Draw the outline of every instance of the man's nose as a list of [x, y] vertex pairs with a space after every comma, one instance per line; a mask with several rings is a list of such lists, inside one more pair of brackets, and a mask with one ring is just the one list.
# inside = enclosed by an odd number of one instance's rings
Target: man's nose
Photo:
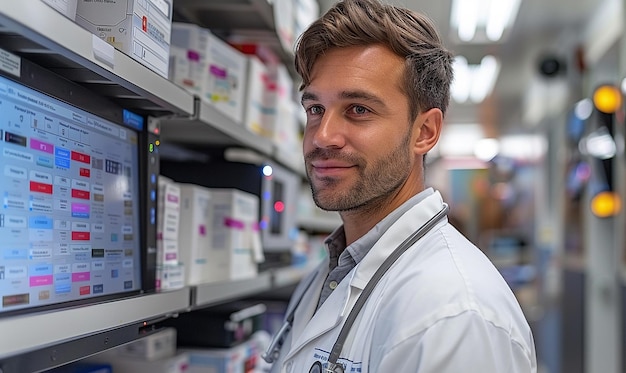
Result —
[[331, 147], [340, 148], [345, 145], [347, 126], [342, 115], [336, 111], [332, 110], [327, 110], [322, 117], [320, 123], [317, 127], [313, 136], [313, 142], [316, 147], [323, 148], [327, 148]]

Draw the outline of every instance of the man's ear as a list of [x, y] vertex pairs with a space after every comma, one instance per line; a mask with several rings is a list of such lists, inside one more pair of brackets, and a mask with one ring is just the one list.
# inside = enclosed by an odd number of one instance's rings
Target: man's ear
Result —
[[441, 110], [437, 108], [433, 108], [418, 115], [414, 124], [417, 135], [414, 144], [414, 151], [418, 154], [426, 154], [435, 146], [439, 139], [442, 130], [443, 120], [443, 114]]

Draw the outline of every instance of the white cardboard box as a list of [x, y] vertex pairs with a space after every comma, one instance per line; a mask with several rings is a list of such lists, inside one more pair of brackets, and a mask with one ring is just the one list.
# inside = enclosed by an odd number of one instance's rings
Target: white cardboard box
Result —
[[212, 266], [211, 249], [210, 245], [211, 239], [211, 235], [210, 216], [212, 215], [211, 208], [211, 193], [208, 188], [194, 184], [180, 183], [181, 197], [180, 223], [179, 230], [179, 247], [180, 261], [185, 265], [185, 284], [190, 285], [201, 284], [207, 282]]
[[189, 366], [188, 373], [246, 373], [250, 372], [251, 367], [254, 367], [256, 361], [260, 360], [260, 352], [249, 342], [244, 343], [230, 348], [219, 349], [215, 348], [209, 349], [191, 349], [185, 348], [181, 350], [189, 355]]
[[172, 290], [181, 288], [185, 286], [185, 267], [183, 263], [178, 263], [176, 264], [169, 264], [158, 266], [156, 268], [156, 275], [157, 280], [156, 290]]
[[301, 150], [300, 127], [297, 118], [297, 110], [304, 110], [293, 98], [294, 86], [293, 80], [284, 64], [277, 64], [275, 68], [276, 94], [276, 110], [273, 141], [279, 145], [284, 152], [300, 156]]
[[201, 96], [203, 100], [210, 103], [227, 116], [239, 124], [243, 124], [243, 117], [246, 83], [247, 59], [245, 55], [213, 34], [209, 33], [207, 52], [207, 68], [203, 83]]
[[102, 39], [164, 77], [168, 78], [168, 70], [173, 4], [172, 0], [78, 0], [76, 11], [76, 22]]
[[266, 331], [258, 331], [251, 336], [248, 340], [236, 346], [229, 348], [183, 348], [179, 351], [189, 354], [189, 368], [188, 373], [220, 373], [224, 372], [233, 373], [264, 372], [270, 372], [271, 366], [261, 359], [261, 355], [266, 349], [269, 344], [271, 337]]
[[180, 188], [178, 184], [170, 179], [160, 175], [158, 178], [158, 197], [157, 220], [157, 266], [168, 265], [177, 265], [179, 260], [178, 245], [180, 210]]
[[205, 102], [209, 103], [232, 120], [239, 124], [243, 123], [245, 94], [247, 75], [247, 60], [246, 55], [219, 38], [208, 30], [195, 24], [174, 22], [172, 26], [172, 34], [171, 75], [170, 79], [176, 84], [199, 96]]
[[259, 209], [259, 198], [255, 195], [236, 189], [211, 188], [212, 215], [211, 240], [211, 281], [220, 281], [253, 278], [258, 274], [258, 263], [264, 260], [258, 223]]
[[170, 78], [173, 82], [199, 97], [202, 96], [202, 89], [208, 69], [207, 61], [208, 45], [210, 34], [208, 30], [197, 25], [188, 23], [174, 22], [172, 26], [170, 61]]
[[182, 349], [189, 357], [189, 365], [187, 373], [247, 373], [246, 368], [246, 361], [252, 360], [244, 344], [228, 349]]
[[73, 21], [74, 21], [76, 17], [77, 1], [79, 0], [41, 0], [45, 3], [49, 5]]
[[248, 68], [247, 77], [246, 102], [244, 110], [244, 126], [254, 133], [269, 139], [273, 140], [275, 135], [276, 111], [277, 97], [276, 82], [267, 66], [255, 55], [248, 55]]

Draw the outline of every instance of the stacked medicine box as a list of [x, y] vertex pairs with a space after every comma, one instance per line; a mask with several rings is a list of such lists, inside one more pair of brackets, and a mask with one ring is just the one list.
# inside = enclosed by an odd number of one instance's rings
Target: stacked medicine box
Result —
[[117, 49], [125, 53], [165, 78], [168, 78], [168, 70], [173, 7], [173, 0], [118, 0], [114, 1], [78, 0], [76, 8], [76, 22]]
[[238, 123], [243, 123], [243, 106], [246, 84], [246, 56], [229, 45], [206, 29], [193, 24], [174, 22], [172, 26], [172, 38], [170, 70], [170, 80], [201, 98], [205, 102], [209, 103], [230, 119]]
[[185, 268], [185, 284], [190, 285], [253, 278], [258, 274], [258, 263], [264, 261], [260, 233], [258, 229], [259, 201], [258, 196], [235, 189], [215, 189], [189, 183], [180, 183], [181, 196], [180, 225], [178, 243], [180, 259]]
[[161, 175], [158, 179], [157, 230], [157, 270], [156, 286], [157, 290], [176, 289], [184, 286], [184, 266], [180, 259], [178, 244], [179, 228], [180, 224], [180, 204], [181, 194], [179, 184], [168, 178]]

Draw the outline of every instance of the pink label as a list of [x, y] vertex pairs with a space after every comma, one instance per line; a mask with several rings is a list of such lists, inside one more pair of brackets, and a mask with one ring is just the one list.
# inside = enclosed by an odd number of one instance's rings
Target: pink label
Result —
[[90, 211], [90, 207], [88, 204], [74, 203], [73, 203], [71, 207], [73, 213], [89, 213]]
[[193, 50], [188, 50], [187, 52], [187, 56], [189, 60], [196, 61], [196, 62], [200, 61], [200, 53], [197, 52]]
[[245, 225], [244, 226], [244, 222], [230, 218], [225, 218], [224, 223], [225, 226], [230, 228], [237, 229], [244, 229]]
[[76, 282], [89, 281], [90, 279], [90, 272], [79, 272], [77, 273], [72, 273], [72, 282]]
[[198, 230], [200, 235], [202, 236], [206, 236], [206, 226], [204, 225], [199, 225]]
[[53, 282], [53, 276], [51, 275], [44, 275], [40, 276], [33, 276], [29, 278], [30, 286], [33, 287], [38, 286], [51, 285]]
[[54, 152], [54, 145], [49, 143], [44, 142], [34, 139], [31, 138], [30, 143], [30, 145], [31, 149], [38, 150], [46, 153], [53, 154]]
[[167, 253], [166, 256], [166, 260], [175, 260], [177, 257], [176, 253]]
[[214, 65], [210, 65], [210, 66], [209, 70], [211, 74], [219, 78], [223, 78], [224, 80], [227, 76], [227, 70], [218, 66]]
[[179, 200], [177, 196], [176, 195], [168, 194], [167, 196], [167, 200], [170, 202], [178, 203]]

